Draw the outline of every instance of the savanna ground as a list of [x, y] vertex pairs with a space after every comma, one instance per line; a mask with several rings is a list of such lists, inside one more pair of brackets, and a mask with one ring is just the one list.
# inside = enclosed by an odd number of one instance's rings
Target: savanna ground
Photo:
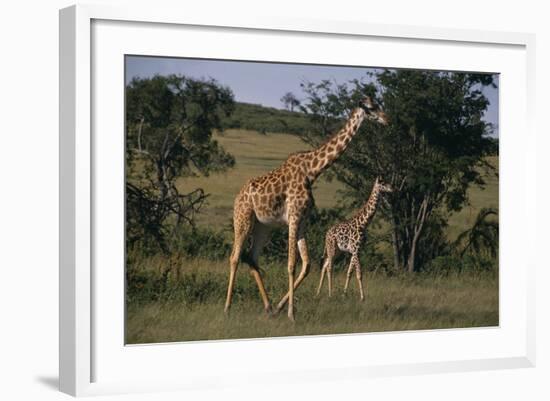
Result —
[[[291, 323], [284, 313], [269, 319], [264, 313], [256, 285], [246, 265], [241, 264], [238, 272], [230, 317], [223, 314], [228, 275], [228, 260], [219, 261], [202, 258], [186, 259], [178, 255], [148, 257], [130, 254], [127, 267], [140, 277], [127, 295], [126, 342], [131, 344], [182, 341], [347, 333], [496, 326], [499, 322], [498, 270], [458, 272], [450, 268], [445, 274], [424, 273], [412, 274], [379, 272], [377, 266], [363, 266], [363, 279], [367, 289], [366, 302], [359, 303], [355, 278], [350, 283], [350, 290], [345, 297], [342, 293], [345, 271], [342, 262], [335, 272], [335, 290], [332, 298], [328, 299], [326, 286], [319, 297], [315, 296], [320, 274], [319, 261], [313, 261], [310, 274], [295, 294], [296, 323]], [[263, 174], [278, 166], [290, 153], [309, 148], [297, 136], [282, 134], [260, 134], [254, 131], [228, 130], [222, 134], [216, 134], [216, 140], [237, 159], [235, 167], [224, 173], [182, 180], [178, 184], [182, 193], [201, 186], [209, 194], [208, 203], [196, 221], [199, 226], [216, 229], [230, 240], [232, 235], [230, 224], [234, 197], [247, 179]], [[450, 218], [446, 234], [451, 240], [471, 225], [481, 207], [498, 207], [498, 178], [490, 175], [485, 190], [473, 187], [470, 192], [470, 204]], [[261, 263], [267, 289], [273, 303], [277, 303], [287, 290], [286, 263]], [[339, 182], [329, 182], [321, 177], [313, 188], [317, 208], [329, 208], [337, 205]], [[498, 157], [490, 160], [498, 169]]]

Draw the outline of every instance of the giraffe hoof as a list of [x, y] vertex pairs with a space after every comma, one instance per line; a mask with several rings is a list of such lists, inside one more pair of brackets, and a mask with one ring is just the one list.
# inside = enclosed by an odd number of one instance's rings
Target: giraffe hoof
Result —
[[265, 312], [268, 317], [270, 317], [274, 316], [274, 312], [271, 306], [272, 305], [268, 305], [268, 306], [264, 308]]

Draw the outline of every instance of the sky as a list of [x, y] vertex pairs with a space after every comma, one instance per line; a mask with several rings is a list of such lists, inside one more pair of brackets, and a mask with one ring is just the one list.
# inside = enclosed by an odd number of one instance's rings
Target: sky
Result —
[[[282, 109], [284, 107], [280, 99], [285, 93], [290, 92], [294, 93], [298, 99], [306, 98], [300, 87], [300, 83], [306, 80], [313, 82], [329, 79], [340, 84], [353, 79], [365, 79], [367, 70], [373, 70], [366, 67], [332, 66], [259, 62], [208, 60], [161, 57], [138, 56], [126, 56], [126, 83], [135, 77], [147, 78], [157, 75], [179, 74], [198, 79], [207, 78], [213, 78], [222, 84], [228, 86], [233, 90], [236, 101], [263, 105]], [[498, 75], [494, 75], [497, 88], [484, 88], [484, 92], [490, 103], [484, 119], [495, 127], [495, 135], [498, 136]]]

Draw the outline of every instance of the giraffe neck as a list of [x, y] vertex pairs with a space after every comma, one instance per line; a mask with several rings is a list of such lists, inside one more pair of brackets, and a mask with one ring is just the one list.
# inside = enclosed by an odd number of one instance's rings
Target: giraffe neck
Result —
[[361, 228], [364, 229], [372, 220], [375, 214], [377, 207], [380, 192], [379, 188], [375, 185], [367, 201], [363, 206], [357, 213], [354, 218], [355, 218]]
[[352, 138], [354, 137], [365, 117], [366, 113], [362, 108], [356, 108], [352, 113], [343, 128], [335, 134], [326, 142], [318, 148], [311, 152], [311, 156], [309, 160], [308, 175], [312, 180], [316, 178], [327, 168], [344, 152]]

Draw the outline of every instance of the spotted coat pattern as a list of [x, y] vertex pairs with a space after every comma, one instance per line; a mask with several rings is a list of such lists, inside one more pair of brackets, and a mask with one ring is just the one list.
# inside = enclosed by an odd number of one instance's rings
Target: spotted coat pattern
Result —
[[365, 231], [375, 214], [380, 194], [384, 192], [391, 192], [391, 187], [382, 183], [378, 177], [375, 182], [371, 193], [368, 200], [358, 212], [353, 217], [346, 221], [337, 224], [329, 228], [325, 236], [324, 262], [317, 294], [321, 291], [325, 275], [327, 276], [329, 297], [332, 292], [332, 263], [337, 251], [342, 251], [351, 254], [351, 258], [346, 277], [344, 292], [348, 291], [347, 290], [352, 271], [355, 270], [360, 292], [360, 299], [364, 301], [364, 293], [362, 283], [362, 275], [358, 256], [360, 249], [366, 238]]
[[[314, 204], [312, 193], [312, 186], [317, 177], [343, 153], [365, 118], [387, 124], [386, 114], [369, 98], [365, 98], [358, 108], [354, 109], [344, 126], [316, 150], [291, 154], [281, 166], [264, 175], [248, 180], [236, 197], [234, 205], [234, 241], [230, 261], [230, 272], [225, 311], [229, 311], [238, 263], [241, 258], [250, 266], [250, 271], [256, 281], [265, 309], [270, 314], [271, 307], [258, 266], [258, 261], [261, 250], [269, 238], [270, 228], [274, 225], [288, 225], [289, 229], [288, 271], [289, 283], [289, 290], [277, 305], [277, 313], [288, 303], [288, 317], [294, 321], [293, 297], [294, 291], [300, 284], [308, 273], [309, 259], [305, 237], [305, 219]], [[294, 270], [296, 259], [296, 247], [302, 262], [302, 268], [296, 280], [294, 280]], [[243, 244], [250, 234], [252, 238], [252, 245], [249, 251], [243, 253]]]

